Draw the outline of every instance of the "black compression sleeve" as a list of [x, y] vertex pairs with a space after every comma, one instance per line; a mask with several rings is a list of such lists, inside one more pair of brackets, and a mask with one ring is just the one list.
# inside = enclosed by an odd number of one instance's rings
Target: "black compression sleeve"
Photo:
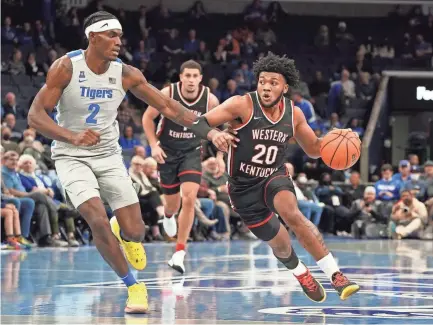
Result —
[[201, 116], [194, 122], [190, 128], [196, 135], [203, 139], [209, 140], [208, 139], [208, 137], [207, 137], [210, 131], [214, 129], [210, 127], [207, 120], [204, 116]]

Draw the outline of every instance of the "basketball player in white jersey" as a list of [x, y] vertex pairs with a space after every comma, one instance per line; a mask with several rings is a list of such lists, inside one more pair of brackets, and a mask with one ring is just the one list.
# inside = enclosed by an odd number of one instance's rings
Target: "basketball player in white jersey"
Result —
[[[130, 264], [138, 270], [143, 270], [147, 262], [145, 253], [142, 243], [145, 233], [137, 196], [122, 160], [121, 149], [118, 143], [119, 131], [116, 119], [118, 106], [128, 91], [154, 107], [167, 117], [184, 126], [194, 128], [198, 116], [150, 85], [138, 69], [122, 63], [117, 57], [121, 46], [122, 26], [114, 15], [101, 11], [89, 16], [84, 23], [85, 34], [89, 42], [88, 49], [71, 52], [55, 61], [48, 72], [46, 83], [38, 93], [31, 106], [28, 118], [29, 125], [45, 136], [54, 140], [52, 155], [55, 162], [57, 172], [68, 201], [80, 212], [91, 228], [95, 244], [102, 256], [128, 287], [128, 299], [125, 309], [126, 313], [144, 313], [148, 311], [147, 290], [145, 284], [137, 282], [131, 272], [119, 246], [120, 243]], [[208, 138], [220, 149], [225, 151], [234, 138], [228, 134], [215, 130]], [[108, 203], [116, 216], [109, 222], [104, 208], [102, 198]], [[58, 125], [46, 114], [53, 110], [56, 105], [58, 110]], [[200, 128], [199, 133], [206, 138], [206, 132], [210, 127]]]

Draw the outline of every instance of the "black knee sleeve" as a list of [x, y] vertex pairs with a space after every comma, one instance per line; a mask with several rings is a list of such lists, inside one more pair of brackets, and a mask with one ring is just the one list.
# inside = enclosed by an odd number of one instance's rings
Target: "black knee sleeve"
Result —
[[271, 218], [265, 223], [261, 225], [257, 226], [248, 226], [248, 227], [252, 233], [260, 239], [264, 241], [269, 241], [273, 239], [278, 233], [280, 228], [280, 222], [278, 218], [277, 218], [275, 214], [273, 214]]

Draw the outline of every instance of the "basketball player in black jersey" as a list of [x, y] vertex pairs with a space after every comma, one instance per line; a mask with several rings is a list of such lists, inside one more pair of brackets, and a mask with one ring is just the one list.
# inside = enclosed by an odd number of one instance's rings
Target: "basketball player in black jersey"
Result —
[[284, 167], [284, 153], [289, 139], [293, 136], [310, 157], [320, 158], [320, 146], [322, 139], [318, 138], [306, 122], [303, 112], [284, 96], [298, 81], [298, 74], [293, 60], [270, 53], [254, 63], [254, 72], [257, 78], [257, 91], [241, 96], [232, 97], [203, 116], [195, 124], [195, 129], [204, 131], [201, 136], [205, 137], [207, 129], [229, 122], [232, 130], [240, 140], [236, 147], [230, 147], [227, 164], [229, 176], [229, 193], [233, 207], [254, 234], [268, 243], [277, 259], [283, 263], [297, 278], [307, 296], [314, 301], [323, 302], [326, 298], [326, 293], [322, 286], [311, 274], [304, 263], [300, 262], [292, 248], [287, 230], [279, 221], [276, 215], [279, 215], [295, 234], [300, 243], [315, 259], [343, 300], [359, 290], [359, 286], [349, 280], [340, 271], [335, 260], [325, 245], [322, 237], [318, 230], [299, 210], [291, 177]]
[[[184, 260], [186, 243], [189, 236], [194, 218], [194, 207], [201, 179], [201, 139], [194, 134], [191, 130], [162, 117], [155, 132], [154, 119], [161, 113], [150, 105], [143, 116], [143, 126], [150, 145], [152, 149], [152, 155], [158, 163], [161, 186], [165, 196], [165, 216], [163, 224], [166, 233], [171, 237], [175, 236], [177, 231], [176, 221], [173, 215], [177, 213], [182, 202], [182, 206], [179, 216], [179, 229], [177, 238], [176, 251], [169, 262], [170, 266], [181, 273], [185, 273]], [[209, 88], [202, 85], [202, 70], [200, 64], [191, 60], [183, 63], [180, 69], [180, 82], [172, 84], [168, 87], [162, 89], [162, 93], [181, 103], [200, 116], [219, 104], [218, 99], [210, 92]], [[225, 169], [223, 160], [219, 159], [221, 171]], [[182, 191], [182, 197], [179, 196]]]

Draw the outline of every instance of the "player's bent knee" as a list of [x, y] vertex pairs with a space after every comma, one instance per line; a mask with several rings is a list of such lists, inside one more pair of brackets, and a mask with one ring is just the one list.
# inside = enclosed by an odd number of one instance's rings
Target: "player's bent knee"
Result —
[[141, 219], [139, 222], [135, 223], [131, 227], [125, 228], [127, 229], [122, 228], [122, 233], [130, 240], [136, 242], [141, 242], [144, 240], [145, 236], [145, 225], [144, 223]]
[[290, 228], [294, 228], [301, 224], [302, 223], [302, 219], [305, 218], [303, 214], [301, 213], [299, 209], [295, 208], [297, 209], [291, 210], [283, 211], [280, 215]]
[[253, 225], [248, 226], [249, 230], [258, 238], [264, 241], [270, 241], [276, 237], [279, 231], [280, 227], [280, 222], [277, 217], [273, 214], [273, 215], [270, 219], [270, 220], [263, 224]]
[[190, 207], [188, 208], [194, 207], [195, 203], [195, 202], [197, 198], [196, 194], [191, 192], [187, 192], [189, 193], [185, 193], [182, 197], [182, 206], [185, 207]]

